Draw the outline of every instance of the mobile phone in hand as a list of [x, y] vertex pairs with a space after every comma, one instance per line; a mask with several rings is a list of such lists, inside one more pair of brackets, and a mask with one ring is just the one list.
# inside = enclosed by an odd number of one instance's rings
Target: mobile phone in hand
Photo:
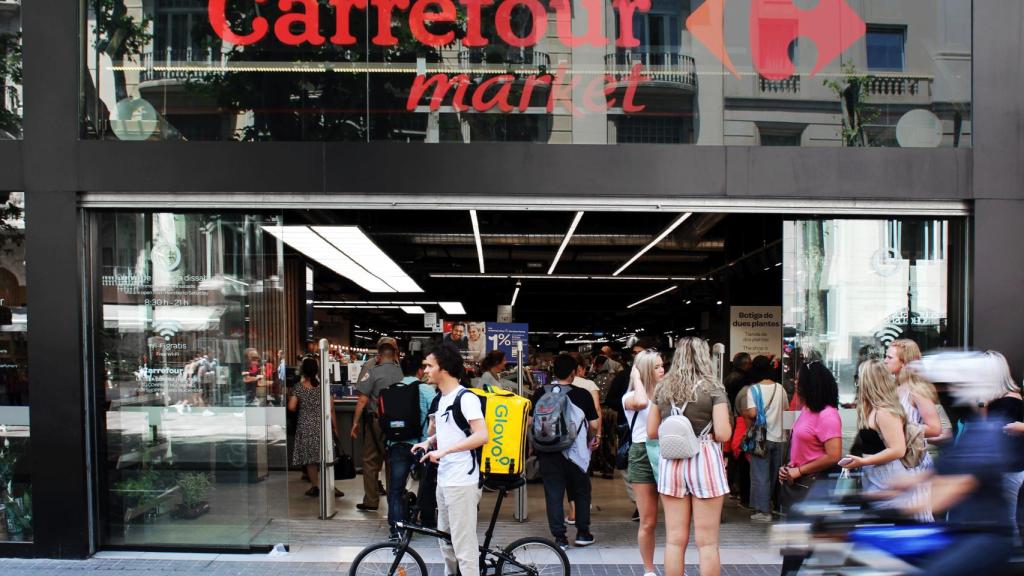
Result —
[[848, 456], [843, 458], [838, 461], [838, 465], [841, 467], [845, 467], [853, 463], [854, 461], [853, 457]]

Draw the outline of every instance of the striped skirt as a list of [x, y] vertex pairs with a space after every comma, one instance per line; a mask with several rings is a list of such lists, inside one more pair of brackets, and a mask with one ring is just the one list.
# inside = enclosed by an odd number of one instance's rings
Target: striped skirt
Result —
[[[917, 468], [908, 470], [899, 460], [876, 466], [864, 466], [862, 479], [863, 491], [867, 493], [887, 490], [893, 479], [919, 472], [932, 466], [930, 456], [926, 458]], [[900, 494], [893, 499], [881, 501], [874, 505], [878, 508], [915, 508], [930, 505], [931, 501], [930, 482], [920, 482], [913, 488]], [[928, 511], [916, 513], [914, 517], [918, 522], [929, 523], [934, 521], [932, 513]]]
[[702, 499], [718, 497], [730, 493], [721, 446], [706, 436], [701, 439], [699, 452], [691, 458], [672, 460], [663, 458], [659, 460], [659, 469], [657, 489], [660, 494], [678, 498], [682, 498], [690, 494]]

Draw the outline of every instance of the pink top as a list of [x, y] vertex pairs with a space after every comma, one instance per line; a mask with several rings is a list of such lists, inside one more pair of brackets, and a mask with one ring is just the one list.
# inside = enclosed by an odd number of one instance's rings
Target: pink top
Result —
[[842, 437], [842, 424], [840, 415], [837, 409], [831, 406], [826, 406], [821, 412], [815, 413], [805, 408], [801, 412], [796, 421], [793, 428], [790, 459], [790, 465], [794, 467], [801, 466], [826, 455], [825, 444], [828, 440]]

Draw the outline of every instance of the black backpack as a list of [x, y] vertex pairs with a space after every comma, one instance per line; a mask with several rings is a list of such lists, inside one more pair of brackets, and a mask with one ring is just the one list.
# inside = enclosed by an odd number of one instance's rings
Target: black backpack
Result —
[[426, 418], [421, 414], [420, 403], [419, 381], [408, 384], [397, 383], [382, 390], [379, 397], [380, 428], [386, 439], [392, 441], [406, 441], [420, 439]]
[[[463, 387], [457, 394], [455, 399], [452, 404], [447, 410], [451, 412], [453, 419], [461, 431], [465, 434], [467, 438], [472, 435], [472, 430], [461, 409], [461, 400], [464, 394], [473, 394], [469, 390]], [[471, 474], [479, 468], [480, 463], [482, 456], [482, 447], [471, 451], [473, 456], [473, 464], [466, 474]], [[433, 400], [430, 409], [430, 413], [436, 413], [439, 407], [439, 402], [442, 395], [439, 391]], [[485, 398], [478, 396], [481, 403], [481, 407], [484, 408]], [[444, 415], [435, 414], [435, 421]], [[481, 475], [480, 481], [483, 482], [483, 476]]]

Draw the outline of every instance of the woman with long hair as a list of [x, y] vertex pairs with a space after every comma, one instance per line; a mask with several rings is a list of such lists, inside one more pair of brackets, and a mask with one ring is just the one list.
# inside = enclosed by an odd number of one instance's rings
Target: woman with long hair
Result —
[[658, 438], [658, 426], [677, 409], [690, 420], [696, 435], [708, 429], [700, 438], [700, 449], [692, 458], [675, 460], [662, 458], [659, 463], [658, 490], [664, 510], [667, 540], [665, 550], [664, 566], [666, 576], [683, 576], [685, 553], [689, 540], [689, 529], [692, 515], [695, 526], [701, 576], [716, 576], [720, 575], [719, 530], [724, 497], [729, 490], [720, 443], [730, 440], [731, 427], [728, 397], [724, 386], [715, 378], [708, 343], [700, 338], [681, 338], [677, 345], [669, 371], [655, 389], [649, 411], [647, 424], [648, 438]]
[[[884, 362], [877, 360], [868, 360], [861, 364], [858, 375], [859, 386], [857, 408], [859, 430], [857, 440], [860, 448], [841, 461], [844, 468], [851, 469], [861, 468], [863, 472], [862, 484], [865, 493], [889, 491], [892, 483], [914, 473], [915, 466], [907, 466], [905, 462], [914, 463], [922, 459], [925, 448], [920, 428], [908, 427], [908, 418], [898, 396], [896, 382]], [[923, 482], [921, 488], [905, 492], [893, 499], [879, 502], [879, 507], [889, 507], [919, 509], [922, 502], [926, 502], [930, 495]], [[917, 514], [918, 521], [932, 521], [930, 510]]]
[[925, 438], [938, 438], [942, 436], [941, 420], [936, 407], [938, 400], [937, 392], [932, 384], [909, 369], [905, 369], [907, 365], [922, 358], [921, 350], [915, 341], [908, 339], [899, 339], [892, 342], [886, 350], [885, 359], [885, 366], [896, 379], [898, 397], [910, 421], [923, 427]]
[[793, 426], [790, 448], [789, 462], [779, 470], [778, 475], [782, 486], [781, 501], [782, 513], [787, 513], [790, 507], [804, 498], [819, 475], [833, 469], [841, 458], [842, 450], [842, 423], [838, 407], [838, 386], [832, 373], [819, 361], [812, 361], [801, 366], [797, 374], [796, 396], [801, 407]]
[[627, 480], [632, 486], [639, 515], [639, 523], [637, 537], [644, 569], [644, 576], [655, 576], [654, 553], [658, 506], [656, 483], [654, 472], [647, 454], [646, 444], [648, 437], [648, 415], [651, 409], [655, 386], [664, 376], [663, 359], [657, 350], [647, 348], [636, 355], [630, 377], [628, 389], [621, 399], [626, 419], [629, 423], [632, 442], [629, 452], [627, 472]]
[[[300, 383], [293, 388], [288, 400], [288, 410], [298, 414], [293, 453], [292, 465], [303, 466], [313, 486], [305, 494], [311, 497], [320, 496], [318, 467], [321, 453], [321, 396], [318, 361], [312, 357], [305, 357], [300, 364]], [[331, 409], [331, 423], [334, 436], [338, 437], [337, 423], [334, 413]], [[334, 488], [335, 497], [342, 497], [344, 493]]]

